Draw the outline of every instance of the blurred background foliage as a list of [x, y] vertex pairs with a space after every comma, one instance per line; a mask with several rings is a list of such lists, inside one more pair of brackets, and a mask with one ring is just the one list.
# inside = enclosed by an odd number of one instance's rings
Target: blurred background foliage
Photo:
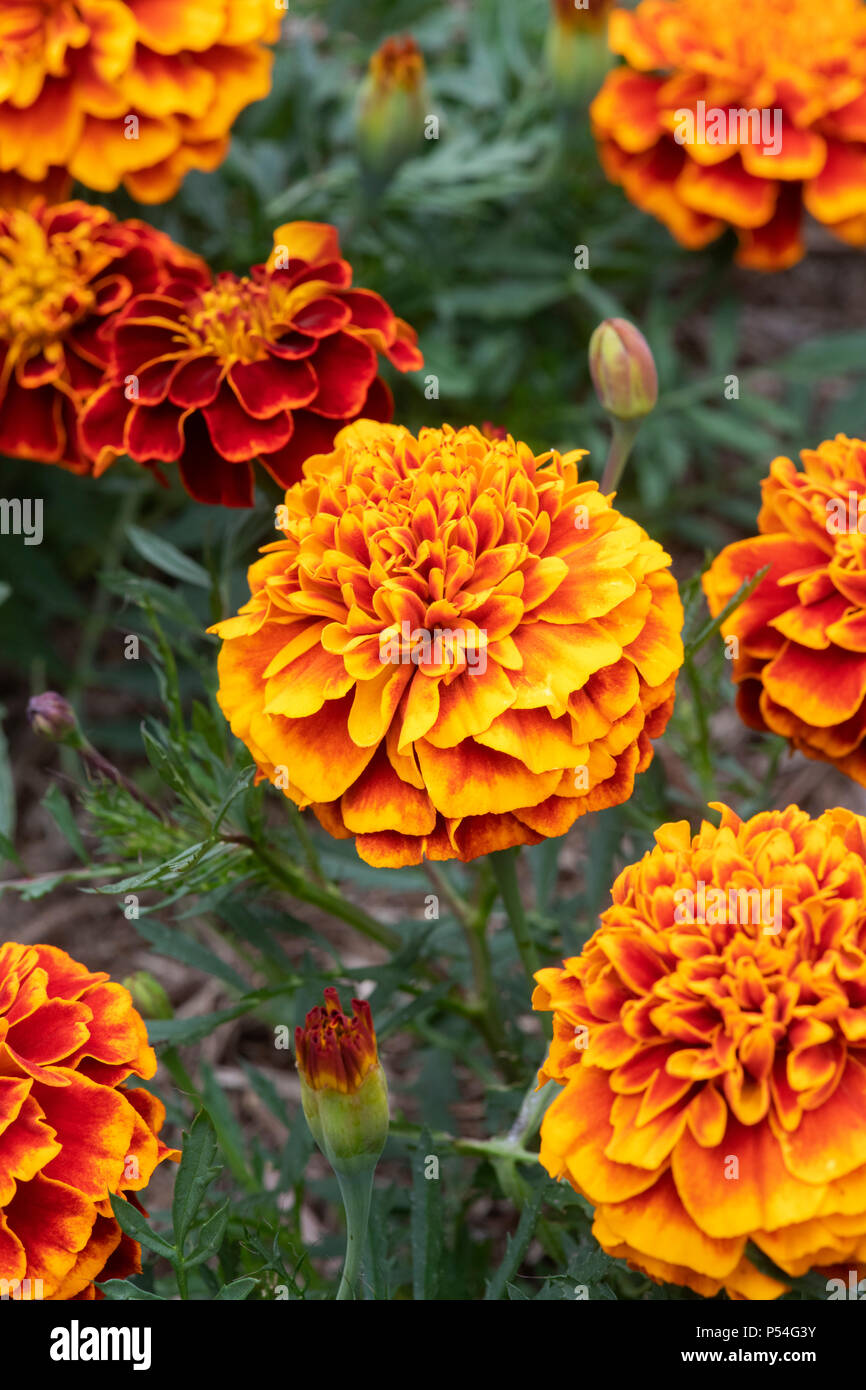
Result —
[[[150, 1030], [177, 1088], [168, 1113], [177, 1134], [200, 1111], [194, 1152], [221, 1169], [194, 1210], [169, 1215], [169, 1200], [152, 1206], [154, 1256], [143, 1279], [112, 1296], [332, 1297], [342, 1248], [336, 1180], [315, 1160], [291, 1085], [291, 1053], [274, 1054], [274, 1028], [293, 1027], [333, 981], [370, 997], [395, 1097], [395, 1122], [377, 1187], [365, 1278], [366, 1297], [574, 1298], [577, 1283], [593, 1298], [691, 1297], [657, 1288], [601, 1253], [589, 1236], [590, 1210], [569, 1188], [554, 1187], [533, 1160], [538, 1103], [524, 1096], [545, 1051], [541, 1025], [529, 1014], [527, 981], [486, 867], [440, 869], [437, 886], [420, 869], [373, 873], [348, 844], [329, 841], [267, 787], [253, 787], [248, 754], [233, 740], [214, 701], [216, 643], [203, 628], [244, 601], [246, 567], [274, 533], [271, 495], [247, 513], [204, 507], [123, 462], [97, 482], [28, 462], [2, 462], [2, 495], [44, 498], [45, 542], [36, 548], [8, 536], [0, 544], [0, 697], [9, 709], [8, 748], [0, 733], [0, 914], [66, 893], [72, 926], [109, 902], [115, 921], [132, 893], [141, 915], [125, 917], [116, 975], [125, 974], [132, 930], [157, 976], [161, 959], [183, 968], [182, 995], [199, 998], [189, 980], [216, 982], [209, 1012], [152, 1021]], [[585, 348], [600, 318], [623, 315], [642, 327], [656, 356], [662, 392], [622, 481], [620, 504], [671, 549], [684, 590], [691, 650], [671, 727], [631, 802], [524, 854], [521, 878], [539, 962], [576, 952], [592, 931], [618, 868], [643, 853], [661, 821], [690, 816], [721, 795], [746, 815], [772, 802], [781, 742], [746, 735], [733, 720], [726, 666], [695, 579], [707, 554], [755, 526], [759, 482], [776, 453], [795, 453], [840, 429], [861, 434], [866, 345], [861, 256], [817, 237], [804, 265], [770, 278], [735, 271], [727, 238], [699, 255], [686, 253], [602, 177], [583, 105], [558, 98], [544, 57], [549, 0], [294, 0], [276, 57], [273, 95], [241, 116], [227, 161], [215, 175], [191, 175], [170, 205], [140, 209], [122, 194], [105, 200], [120, 216], [143, 216], [220, 268], [242, 271], [267, 257], [275, 226], [296, 219], [335, 222], [358, 285], [376, 289], [418, 330], [427, 365], [407, 380], [391, 373], [397, 420], [411, 426], [492, 422], [541, 450], [587, 447], [590, 476], [601, 477], [608, 431], [591, 389]], [[410, 31], [424, 53], [439, 139], [424, 141], [388, 183], [370, 178], [359, 161], [355, 131], [358, 93], [371, 54], [388, 35]], [[27, 696], [50, 686], [74, 702], [89, 738], [133, 780], [88, 777], [65, 749], [59, 782], [42, 767], [24, 792], [15, 755], [33, 742], [23, 718]], [[20, 819], [25, 794], [56, 827], [55, 863], [34, 866]], [[205, 1037], [227, 1039], [218, 1063], [197, 1050]], [[424, 1179], [425, 1156], [440, 1156], [441, 1181]], [[142, 660], [124, 659], [128, 636], [139, 635]], [[424, 917], [430, 891], [440, 898], [440, 917]], [[72, 929], [62, 944], [87, 958]]]

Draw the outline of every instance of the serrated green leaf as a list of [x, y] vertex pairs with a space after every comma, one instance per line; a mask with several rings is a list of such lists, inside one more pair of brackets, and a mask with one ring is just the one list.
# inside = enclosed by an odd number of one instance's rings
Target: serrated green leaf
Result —
[[203, 1199], [205, 1193], [221, 1170], [221, 1166], [213, 1162], [217, 1149], [216, 1133], [208, 1116], [203, 1112], [198, 1113], [189, 1132], [183, 1135], [181, 1163], [176, 1178], [172, 1206], [172, 1217], [175, 1240], [179, 1251], [183, 1250], [186, 1238]]
[[154, 1253], [163, 1257], [174, 1263], [178, 1257], [174, 1246], [152, 1231], [147, 1220], [139, 1210], [124, 1199], [114, 1194], [109, 1194], [112, 1210], [122, 1230], [128, 1235]]
[[215, 1301], [243, 1301], [256, 1286], [256, 1280], [248, 1277], [241, 1277], [222, 1287], [215, 1296]]
[[102, 1283], [97, 1282], [96, 1287], [103, 1293], [105, 1298], [110, 1301], [167, 1301], [160, 1296], [138, 1287], [126, 1279], [113, 1279]]
[[508, 1238], [506, 1252], [501, 1264], [487, 1283], [484, 1296], [485, 1301], [498, 1300], [502, 1298], [507, 1284], [513, 1280], [525, 1255], [535, 1230], [543, 1198], [543, 1189], [538, 1189], [524, 1205], [515, 1235]]

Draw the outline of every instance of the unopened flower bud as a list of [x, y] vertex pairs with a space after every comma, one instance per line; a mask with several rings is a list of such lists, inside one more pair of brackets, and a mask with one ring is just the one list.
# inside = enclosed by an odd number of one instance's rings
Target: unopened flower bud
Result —
[[547, 63], [559, 98], [566, 103], [588, 103], [598, 90], [606, 73], [615, 61], [607, 41], [607, 19], [612, 0], [552, 0], [552, 14], [546, 43]]
[[589, 365], [597, 397], [605, 410], [619, 420], [638, 421], [651, 412], [658, 398], [658, 380], [653, 355], [646, 340], [639, 330], [625, 319], [605, 319], [592, 334], [589, 347]]
[[367, 75], [360, 91], [358, 115], [359, 148], [364, 165], [374, 174], [384, 178], [390, 177], [403, 162], [413, 154], [423, 141], [425, 121], [429, 106], [424, 58], [413, 38], [408, 36], [388, 38], [371, 58]]
[[75, 713], [66, 699], [55, 691], [46, 691], [30, 699], [27, 709], [28, 719], [34, 732], [56, 742], [77, 746], [82, 742]]
[[379, 1060], [370, 1006], [366, 1001], [352, 1000], [352, 1017], [343, 1014], [336, 988], [324, 989], [325, 1004], [308, 1012], [304, 1027], [296, 1028], [296, 1052], [304, 1113], [314, 1139], [336, 1173], [344, 1204], [347, 1226], [347, 1252], [337, 1300], [354, 1299], [360, 1276], [360, 1261], [366, 1235], [375, 1168], [387, 1137], [389, 1125], [387, 1082]]
[[174, 1011], [165, 989], [152, 975], [145, 971], [139, 971], [121, 981], [131, 995], [135, 1006], [145, 1019], [170, 1019], [174, 1017]]
[[337, 990], [331, 986], [324, 991], [325, 1006], [317, 1006], [306, 1015], [305, 1026], [296, 1028], [296, 1054], [305, 1116], [317, 1144], [338, 1173], [374, 1168], [388, 1135], [389, 1117], [386, 1079], [379, 1060], [370, 1006], [366, 1001], [352, 1000], [353, 1016], [343, 1014]]

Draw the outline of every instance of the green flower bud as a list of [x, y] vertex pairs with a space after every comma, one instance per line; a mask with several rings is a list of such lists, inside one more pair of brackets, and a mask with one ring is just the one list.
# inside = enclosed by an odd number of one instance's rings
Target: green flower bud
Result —
[[635, 326], [623, 319], [605, 319], [592, 334], [589, 347], [589, 365], [597, 397], [605, 410], [619, 420], [638, 421], [650, 413], [656, 404], [658, 393], [658, 380], [653, 355], [645, 338]]

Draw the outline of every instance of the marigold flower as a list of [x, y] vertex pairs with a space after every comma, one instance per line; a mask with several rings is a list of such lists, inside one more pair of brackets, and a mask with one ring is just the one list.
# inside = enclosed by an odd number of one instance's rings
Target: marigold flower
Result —
[[564, 1086], [542, 1121], [540, 1159], [553, 1178], [566, 1177], [595, 1207], [594, 1234], [603, 1247], [659, 1280], [687, 1286], [709, 1297], [724, 1289], [734, 1298], [765, 1299], [781, 1295], [788, 1286], [759, 1272], [746, 1253], [750, 1239], [787, 1275], [866, 1261], [866, 972], [862, 947], [866, 900], [866, 820], [844, 809], [830, 810], [814, 820], [795, 806], [756, 815], [746, 822], [720, 803], [721, 826], [705, 822], [693, 838], [686, 821], [661, 826], [654, 849], [622, 872], [612, 888], [612, 903], [580, 955], [536, 974], [535, 1008], [554, 1012], [554, 1038], [541, 1075]]
[[113, 369], [109, 382], [95, 394], [81, 418], [81, 436], [94, 458], [97, 477], [124, 452], [151, 469], [161, 463], [178, 462], [184, 487], [198, 501], [235, 506], [253, 505], [255, 459], [284, 487], [298, 478], [305, 458], [330, 447], [339, 428], [360, 416], [388, 420], [394, 407], [390, 391], [377, 373], [381, 353], [403, 372], [422, 366], [414, 331], [374, 292], [351, 288], [352, 268], [341, 256], [336, 229], [326, 224], [300, 222], [283, 225], [274, 232], [274, 249], [266, 266], [255, 266], [247, 278], [224, 272], [204, 288], [174, 284], [161, 294], [146, 294], [130, 302], [118, 317], [113, 342]]
[[774, 270], [792, 266], [804, 253], [801, 226], [803, 208], [842, 240], [858, 246], [866, 243], [866, 10], [860, 0], [830, 0], [816, 7], [811, 0], [749, 0], [709, 10], [703, 0], [643, 0], [634, 11], [615, 10], [610, 18], [609, 43], [627, 62], [609, 74], [590, 111], [607, 177], [622, 185], [631, 201], [663, 222], [683, 246], [701, 248], [731, 226], [739, 238], [738, 263], [755, 269]]
[[581, 814], [626, 801], [670, 715], [681, 654], [682, 606], [665, 551], [576, 471], [581, 452], [535, 456], [525, 443], [487, 438], [474, 428], [423, 430], [417, 440], [406, 429], [363, 421], [339, 433], [333, 453], [310, 458], [276, 519], [284, 534], [248, 572], [252, 595], [239, 614], [213, 628], [224, 640], [219, 659], [221, 708], [265, 776], [301, 807], [310, 806], [331, 835], [355, 838], [359, 855], [373, 865], [397, 866], [480, 854], [563, 834]]
[[172, 197], [189, 169], [214, 170], [226, 156], [229, 130], [241, 110], [270, 91], [271, 54], [263, 45], [278, 39], [281, 14], [272, 0], [144, 0], [50, 0], [37, 4], [0, 0], [0, 175], [11, 172], [38, 190], [75, 180], [104, 193], [123, 185], [139, 202], [156, 203]]
[[204, 283], [207, 273], [202, 261], [173, 243], [166, 235], [137, 220], [119, 222], [107, 210], [75, 201], [51, 207], [38, 201], [29, 210], [0, 208], [0, 454], [58, 464], [78, 473], [88, 472], [91, 464], [80, 449], [76, 422], [81, 404], [102, 382], [109, 357], [113, 316], [137, 293], [152, 293], [167, 282]]
[[766, 566], [771, 568], [752, 593], [721, 626], [724, 637], [734, 639], [733, 677], [738, 686], [738, 711], [749, 727], [781, 734], [808, 757], [833, 763], [844, 773], [866, 786], [866, 443], [841, 435], [801, 454], [803, 472], [785, 456], [775, 459], [762, 486], [763, 503], [758, 518], [759, 535], [725, 547], [702, 580], [711, 614], [715, 617], [747, 580]]
[[140, 1246], [123, 1234], [112, 1212], [108, 1194], [124, 1194], [134, 1205], [159, 1162], [180, 1157], [157, 1138], [166, 1114], [161, 1102], [144, 1089], [124, 1085], [133, 1073], [147, 1080], [156, 1073], [156, 1057], [147, 1042], [146, 1029], [126, 990], [102, 972], [92, 972], [53, 945], [0, 944], [0, 1280], [41, 1282], [42, 1298], [57, 1300], [97, 1298], [94, 1282], [140, 1271]]

